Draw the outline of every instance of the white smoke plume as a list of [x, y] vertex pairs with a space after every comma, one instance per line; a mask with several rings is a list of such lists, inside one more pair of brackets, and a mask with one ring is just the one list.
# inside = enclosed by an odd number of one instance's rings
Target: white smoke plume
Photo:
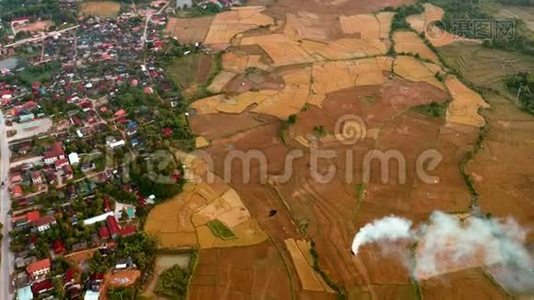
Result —
[[382, 240], [394, 240], [408, 238], [412, 237], [410, 230], [412, 223], [411, 221], [406, 219], [395, 216], [390, 216], [374, 221], [362, 227], [355, 237], [352, 244], [352, 253], [357, 256], [360, 246], [370, 243]]
[[[534, 260], [525, 245], [526, 231], [522, 228], [512, 219], [481, 218], [472, 216], [462, 219], [456, 216], [437, 211], [432, 213], [428, 222], [412, 228], [412, 221], [398, 217], [391, 216], [376, 220], [362, 227], [353, 240], [352, 251], [357, 256], [360, 247], [368, 243], [384, 241], [388, 242], [400, 239], [411, 239], [416, 245], [414, 255], [408, 255], [410, 248], [400, 248], [404, 253], [398, 257], [415, 257], [410, 262], [402, 261], [408, 266], [413, 277], [420, 280], [447, 273], [475, 267], [486, 266], [489, 273], [506, 288], [513, 291], [527, 291], [534, 288], [531, 283], [534, 283]], [[512, 276], [520, 272], [521, 276]]]

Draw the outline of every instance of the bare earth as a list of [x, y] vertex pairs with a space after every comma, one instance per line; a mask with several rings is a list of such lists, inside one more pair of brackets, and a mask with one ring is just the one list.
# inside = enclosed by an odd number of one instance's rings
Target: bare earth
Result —
[[[349, 248], [355, 233], [369, 221], [392, 214], [408, 218], [416, 224], [425, 220], [435, 210], [453, 213], [468, 212], [473, 201], [459, 168], [466, 154], [473, 149], [482, 128], [489, 123], [491, 128], [486, 147], [467, 167], [480, 191], [480, 204], [483, 210], [499, 216], [513, 214], [521, 224], [529, 224], [534, 218], [531, 205], [525, 199], [533, 194], [527, 171], [511, 170], [526, 158], [532, 142], [528, 136], [530, 120], [522, 114], [489, 111], [498, 101], [489, 104], [476, 92], [447, 72], [435, 53], [413, 32], [394, 32], [395, 50], [408, 55], [387, 56], [392, 14], [375, 12], [386, 5], [401, 5], [411, 1], [279, 0], [252, 0], [247, 4], [262, 6], [229, 11], [210, 18], [171, 21], [168, 32], [185, 40], [203, 39], [213, 50], [228, 49], [222, 56], [222, 71], [215, 78], [210, 89], [218, 94], [192, 102], [189, 123], [202, 150], [189, 155], [176, 154], [186, 165], [188, 175], [195, 179], [187, 184], [182, 194], [154, 208], [147, 219], [145, 231], [158, 237], [162, 248], [200, 248], [199, 262], [192, 279], [189, 297], [193, 299], [277, 298], [334, 298], [337, 287], [351, 298], [397, 299], [454, 297], [461, 298], [502, 298], [508, 294], [488, 276], [488, 271], [477, 265], [461, 270], [462, 266], [445, 266], [443, 274], [414, 282], [398, 257], [381, 251], [377, 245], [363, 246], [358, 256], [352, 255]], [[357, 123], [364, 132], [359, 140], [348, 144], [341, 141], [335, 124], [347, 115], [358, 116], [363, 124]], [[435, 179], [426, 183], [416, 170], [417, 158], [428, 149], [442, 154], [440, 165], [429, 172]], [[317, 164], [318, 173], [325, 174], [334, 167], [335, 173], [329, 182], [321, 183], [311, 175], [313, 145], [330, 152], [330, 157], [320, 159]], [[427, 4], [425, 13], [407, 20], [416, 31], [424, 32], [427, 21], [442, 19], [442, 10]], [[239, 160], [227, 161], [228, 153], [233, 151], [260, 151], [265, 162], [252, 159], [247, 173]], [[365, 158], [372, 150], [393, 151], [402, 157], [383, 165], [377, 160], [365, 166]], [[223, 240], [215, 236], [206, 225], [211, 220], [220, 220], [236, 235], [236, 239]], [[443, 117], [430, 117], [413, 108], [434, 103], [445, 105]], [[293, 175], [284, 179], [288, 153], [301, 150], [302, 155], [292, 161]], [[508, 194], [511, 205], [504, 207], [498, 198]], [[283, 124], [293, 113], [297, 117], [293, 125]], [[448, 35], [446, 41], [435, 42], [437, 46], [453, 43]], [[311, 241], [318, 258], [311, 255]]]

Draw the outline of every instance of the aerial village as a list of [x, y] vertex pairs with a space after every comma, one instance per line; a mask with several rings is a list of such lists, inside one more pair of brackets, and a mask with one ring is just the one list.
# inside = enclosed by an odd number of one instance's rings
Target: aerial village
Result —
[[[191, 5], [191, 1], [160, 1], [123, 8], [116, 17], [78, 16], [73, 23], [58, 26], [34, 16], [22, 16], [1, 24], [12, 32], [7, 41], [2, 41], [0, 48], [1, 73], [0, 78], [0, 104], [5, 120], [10, 154], [9, 176], [2, 179], [2, 189], [8, 191], [11, 202], [9, 224], [2, 224], [9, 227], [9, 248], [14, 262], [10, 271], [10, 291], [18, 299], [105, 299], [105, 289], [115, 282], [135, 281], [149, 265], [150, 251], [155, 245], [138, 231], [148, 208], [160, 199], [180, 190], [183, 180], [180, 162], [176, 161], [161, 171], [170, 179], [163, 183], [153, 183], [145, 174], [145, 166], [152, 152], [174, 146], [191, 147], [191, 136], [186, 125], [185, 106], [179, 90], [165, 75], [159, 63], [173, 42], [182, 56], [194, 51], [206, 51], [200, 43], [182, 45], [163, 36], [160, 29], [166, 24], [168, 14]], [[77, 1], [61, 0], [61, 11], [76, 11]], [[236, 3], [231, 1], [213, 1], [222, 8]], [[25, 64], [15, 61], [23, 56]]]

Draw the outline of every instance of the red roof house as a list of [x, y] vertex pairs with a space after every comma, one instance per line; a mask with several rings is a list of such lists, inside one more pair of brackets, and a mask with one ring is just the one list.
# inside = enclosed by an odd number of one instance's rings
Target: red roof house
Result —
[[16, 185], [11, 188], [11, 193], [14, 198], [19, 197], [23, 195], [23, 191], [21, 186], [20, 185]]
[[120, 228], [118, 223], [114, 216], [108, 216], [106, 219], [106, 221], [110, 236], [113, 238], [117, 238], [120, 233]]
[[132, 225], [129, 225], [122, 228], [120, 232], [122, 237], [127, 237], [133, 235], [137, 232], [136, 227]]
[[118, 110], [117, 112], [115, 112], [114, 116], [117, 117], [122, 117], [126, 115], [126, 111], [123, 109]]
[[167, 128], [163, 128], [162, 131], [163, 135], [166, 137], [171, 137], [173, 133], [173, 132], [172, 128], [171, 128], [165, 127]]
[[59, 169], [64, 167], [65, 166], [69, 165], [69, 163], [67, 159], [59, 159], [57, 160], [56, 160], [54, 164], [55, 164], [55, 165], [56, 170], [60, 170]]
[[32, 292], [35, 298], [36, 298], [41, 294], [50, 291], [54, 289], [54, 287], [53, 283], [51, 279], [46, 279], [48, 280], [45, 280], [33, 283], [31, 287]]
[[47, 258], [30, 264], [26, 267], [26, 271], [31, 277], [35, 279], [35, 278], [46, 275], [50, 273], [51, 263], [50, 258]]
[[110, 234], [108, 228], [104, 226], [100, 227], [99, 231], [99, 235], [101, 239], [108, 239], [110, 238]]
[[56, 255], [58, 255], [62, 254], [66, 252], [66, 249], [64, 244], [62, 240], [58, 239], [56, 241], [55, 239], [52, 245], [53, 250]]
[[55, 142], [49, 149], [49, 150], [44, 152], [43, 155], [45, 164], [49, 165], [53, 164], [58, 160], [66, 159], [65, 158], [65, 152], [64, 152], [62, 143], [58, 142]]
[[39, 232], [43, 232], [47, 230], [52, 226], [50, 225], [56, 224], [56, 220], [54, 216], [44, 216], [33, 222], [32, 221], [33, 226], [37, 227], [37, 228]]

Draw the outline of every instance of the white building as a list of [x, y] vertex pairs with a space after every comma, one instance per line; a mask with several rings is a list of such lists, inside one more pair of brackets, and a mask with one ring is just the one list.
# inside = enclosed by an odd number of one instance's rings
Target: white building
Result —
[[74, 152], [73, 152], [68, 155], [68, 158], [71, 165], [76, 165], [80, 163], [80, 159], [78, 154]]
[[108, 216], [114, 216], [114, 212], [112, 211], [99, 215], [93, 217], [85, 220], [83, 222], [84, 225], [89, 225], [105, 221], [106, 220]]
[[177, 0], [176, 3], [176, 8], [179, 9], [185, 9], [190, 8], [194, 5], [193, 4], [192, 0]]

